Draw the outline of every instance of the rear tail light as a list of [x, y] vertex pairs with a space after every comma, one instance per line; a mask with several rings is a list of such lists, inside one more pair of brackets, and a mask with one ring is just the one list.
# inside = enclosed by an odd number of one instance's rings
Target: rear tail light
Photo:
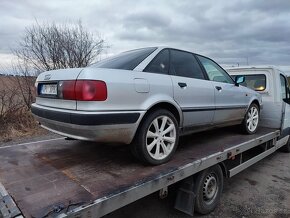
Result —
[[60, 97], [67, 100], [75, 100], [76, 98], [75, 91], [75, 87], [76, 81], [65, 81], [63, 82], [62, 82], [60, 86], [61, 86], [60, 94], [63, 94]]
[[105, 101], [107, 98], [107, 90], [106, 83], [102, 81], [95, 81], [87, 80], [83, 80], [81, 81], [77, 81], [75, 86], [76, 100], [85, 101]]
[[68, 100], [89, 101], [105, 101], [107, 98], [107, 87], [105, 82], [103, 81], [89, 80], [78, 80], [76, 81], [64, 81], [60, 83], [59, 88], [59, 97]]

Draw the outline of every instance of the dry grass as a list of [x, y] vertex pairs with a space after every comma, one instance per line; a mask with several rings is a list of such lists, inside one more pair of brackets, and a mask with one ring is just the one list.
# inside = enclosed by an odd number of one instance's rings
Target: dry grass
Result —
[[17, 78], [9, 76], [0, 76], [0, 142], [6, 142], [18, 138], [32, 135], [36, 135], [44, 132], [38, 125], [31, 113], [24, 99], [23, 95], [27, 94], [21, 90], [26, 86], [19, 88], [19, 84], [23, 83], [24, 78], [19, 77]]
[[44, 133], [44, 131], [40, 128], [38, 124], [33, 117], [30, 111], [24, 111], [18, 114], [17, 114], [7, 122], [3, 123], [0, 127], [0, 142], [7, 142], [18, 138], [36, 135]]

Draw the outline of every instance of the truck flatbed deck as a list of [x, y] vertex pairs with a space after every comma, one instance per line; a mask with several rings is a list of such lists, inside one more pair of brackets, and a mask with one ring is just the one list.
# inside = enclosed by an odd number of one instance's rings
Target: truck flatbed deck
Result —
[[[279, 135], [279, 130], [261, 127], [255, 135], [243, 135], [232, 128], [226, 128], [195, 134], [181, 138], [176, 154], [170, 162], [159, 166], [145, 166], [136, 161], [130, 153], [129, 147], [125, 145], [107, 144], [66, 140], [62, 139], [51, 141], [4, 147], [0, 148], [0, 211], [6, 217], [24, 216], [29, 217], [44, 217], [48, 216], [57, 217], [84, 217], [89, 216], [100, 217], [152, 193], [186, 178], [206, 168], [229, 159], [233, 159], [237, 155], [247, 150], [271, 141], [269, 145], [256, 161], [277, 150], [274, 143]], [[254, 162], [246, 161], [243, 166], [234, 166], [230, 172], [230, 176], [235, 174]]]

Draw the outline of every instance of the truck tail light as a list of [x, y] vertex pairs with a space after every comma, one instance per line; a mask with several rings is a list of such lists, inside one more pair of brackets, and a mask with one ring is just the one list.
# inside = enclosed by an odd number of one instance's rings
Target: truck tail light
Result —
[[85, 101], [105, 101], [107, 98], [107, 87], [105, 82], [104, 81], [92, 80], [78, 80], [76, 81], [63, 81], [61, 90], [60, 91], [62, 95], [61, 97], [64, 99], [70, 100]]

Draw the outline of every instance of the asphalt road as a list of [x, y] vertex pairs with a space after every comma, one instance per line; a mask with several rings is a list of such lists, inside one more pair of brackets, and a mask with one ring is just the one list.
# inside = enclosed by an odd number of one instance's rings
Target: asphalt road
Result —
[[[198, 214], [193, 215], [196, 217], [201, 217], [205, 218], [210, 217], [233, 218], [236, 217], [240, 218], [253, 217], [260, 217], [283, 218], [290, 217], [290, 154], [277, 152], [230, 179], [225, 180], [225, 186], [221, 201], [218, 207], [210, 214], [206, 216], [202, 216]], [[118, 218], [122, 217], [131, 218], [188, 218], [191, 217], [173, 209], [175, 194], [169, 190], [169, 197], [163, 200], [158, 199], [158, 193], [153, 194], [145, 198], [131, 204], [106, 216], [106, 218]]]

